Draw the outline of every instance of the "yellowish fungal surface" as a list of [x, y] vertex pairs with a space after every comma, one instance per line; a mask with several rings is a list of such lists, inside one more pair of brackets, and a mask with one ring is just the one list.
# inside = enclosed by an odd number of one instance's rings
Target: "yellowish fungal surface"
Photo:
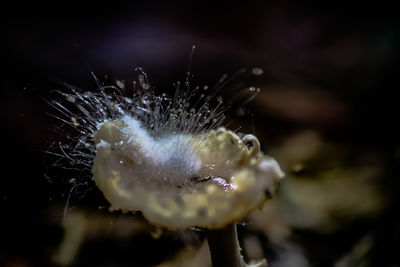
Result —
[[195, 226], [212, 229], [224, 227], [228, 224], [241, 219], [254, 209], [261, 206], [265, 200], [273, 195], [283, 174], [275, 160], [261, 153], [258, 139], [252, 135], [246, 135], [241, 138], [234, 132], [221, 128], [203, 133], [171, 133], [154, 136], [136, 119], [130, 116], [125, 116], [120, 119], [107, 121], [98, 126], [98, 130], [93, 134], [96, 145], [96, 154], [92, 171], [95, 182], [110, 203], [113, 210], [140, 211], [152, 223], [172, 229], [186, 228]]

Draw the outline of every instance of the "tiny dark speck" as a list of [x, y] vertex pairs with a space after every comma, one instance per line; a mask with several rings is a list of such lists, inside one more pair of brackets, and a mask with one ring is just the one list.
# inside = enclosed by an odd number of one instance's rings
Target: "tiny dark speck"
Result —
[[198, 183], [205, 182], [211, 179], [211, 176], [202, 177], [196, 176], [194, 177], [193, 178], [192, 176], [191, 181], [194, 182]]

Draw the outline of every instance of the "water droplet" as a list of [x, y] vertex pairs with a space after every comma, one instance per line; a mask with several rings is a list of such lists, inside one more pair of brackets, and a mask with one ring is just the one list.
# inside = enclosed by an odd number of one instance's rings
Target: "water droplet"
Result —
[[244, 107], [240, 107], [236, 110], [236, 114], [239, 116], [243, 116], [246, 115], [246, 109]]
[[119, 88], [124, 89], [125, 88], [125, 84], [124, 81], [117, 80], [116, 83]]
[[253, 68], [252, 70], [252, 74], [255, 75], [262, 75], [263, 74], [263, 70], [260, 68]]
[[130, 98], [126, 97], [124, 97], [124, 101], [129, 104], [132, 104], [133, 102], [134, 101]]
[[138, 79], [140, 83], [143, 82], [144, 82], [144, 75], [143, 74], [139, 74], [138, 77]]
[[66, 99], [68, 101], [72, 103], [75, 103], [75, 98], [71, 96], [67, 96]]

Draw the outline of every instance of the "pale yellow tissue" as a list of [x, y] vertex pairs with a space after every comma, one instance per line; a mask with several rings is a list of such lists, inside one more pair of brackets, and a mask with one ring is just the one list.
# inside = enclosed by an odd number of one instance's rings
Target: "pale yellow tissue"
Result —
[[[120, 209], [126, 211], [141, 211], [146, 218], [154, 224], [174, 229], [196, 226], [210, 228], [220, 228], [234, 221], [239, 220], [266, 201], [265, 192], [274, 192], [283, 174], [276, 162], [261, 152], [259, 142], [255, 136], [248, 135], [241, 139], [234, 133], [223, 128], [212, 130], [205, 134], [191, 135], [181, 135], [182, 140], [190, 140], [175, 145], [188, 146], [185, 151], [193, 151], [194, 156], [198, 157], [201, 165], [195, 180], [190, 176], [178, 179], [174, 177], [140, 176], [143, 164], [153, 173], [159, 173], [163, 176], [163, 166], [151, 166], [152, 159], [135, 151], [141, 148], [140, 140], [134, 137], [141, 136], [152, 137], [143, 133], [127, 135], [133, 130], [127, 128], [127, 124], [121, 121], [110, 121], [103, 124], [95, 134], [95, 140], [98, 147], [93, 168], [94, 181], [110, 203], [113, 209]], [[174, 173], [169, 170], [164, 173]], [[138, 158], [131, 158], [138, 154]], [[123, 158], [123, 164], [120, 163]]]

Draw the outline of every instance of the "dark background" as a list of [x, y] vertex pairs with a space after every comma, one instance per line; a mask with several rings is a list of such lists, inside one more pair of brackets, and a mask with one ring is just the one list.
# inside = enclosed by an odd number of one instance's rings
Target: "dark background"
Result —
[[[58, 223], [49, 222], [49, 210], [54, 206], [65, 203], [70, 185], [55, 185], [44, 178], [44, 153], [51, 142], [59, 140], [46, 113], [55, 112], [41, 98], [49, 98], [51, 90], [63, 88], [59, 80], [87, 89], [97, 88], [90, 73], [94, 72], [101, 79], [106, 75], [114, 79], [132, 80], [136, 78], [135, 67], [143, 67], [158, 90], [173, 91], [172, 83], [185, 78], [192, 45], [196, 45], [191, 69], [194, 85], [215, 84], [224, 73], [232, 74], [243, 67], [249, 69], [256, 67], [263, 69], [264, 74], [244, 83], [253, 83], [266, 92], [249, 104], [252, 117], [247, 116], [236, 121], [234, 125], [242, 125], [244, 131], [254, 131], [264, 143], [264, 147], [278, 146], [281, 138], [299, 129], [311, 129], [322, 134], [326, 140], [350, 148], [348, 158], [373, 150], [380, 156], [384, 173], [378, 183], [390, 203], [376, 218], [349, 230], [362, 229], [360, 235], [367, 232], [374, 235], [374, 245], [366, 257], [367, 266], [398, 266], [399, 229], [398, 200], [398, 162], [400, 158], [398, 122], [398, 72], [399, 20], [394, 5], [382, 2], [377, 5], [328, 3], [308, 4], [286, 1], [267, 4], [237, 4], [233, 2], [208, 4], [204, 2], [175, 5], [143, 2], [124, 4], [115, 1], [90, 5], [80, 3], [50, 4], [18, 4], [2, 9], [1, 24], [1, 45], [2, 57], [0, 114], [3, 146], [2, 183], [0, 187], [1, 227], [0, 264], [7, 266], [43, 266], [51, 263], [49, 259], [62, 238], [62, 230]], [[159, 242], [142, 240], [141, 256], [130, 256], [131, 243], [117, 247], [105, 241], [103, 245], [112, 252], [100, 253], [98, 262], [92, 259], [96, 244], [80, 254], [77, 265], [90, 266], [100, 265], [123, 266], [136, 263], [139, 267], [159, 263], [166, 257], [165, 248], [170, 246], [178, 248], [183, 245], [174, 238], [166, 237]], [[342, 233], [336, 236], [302, 235], [305, 240], [331, 243], [324, 257], [312, 255], [313, 245], [306, 256], [313, 266], [331, 266], [340, 255], [327, 252], [353, 241]], [[84, 198], [72, 199], [74, 205], [95, 210], [100, 203], [107, 205], [95, 188]], [[62, 214], [56, 212], [54, 216], [56, 222]], [[146, 258], [152, 248], [152, 260]], [[155, 245], [163, 252], [157, 253]]]

